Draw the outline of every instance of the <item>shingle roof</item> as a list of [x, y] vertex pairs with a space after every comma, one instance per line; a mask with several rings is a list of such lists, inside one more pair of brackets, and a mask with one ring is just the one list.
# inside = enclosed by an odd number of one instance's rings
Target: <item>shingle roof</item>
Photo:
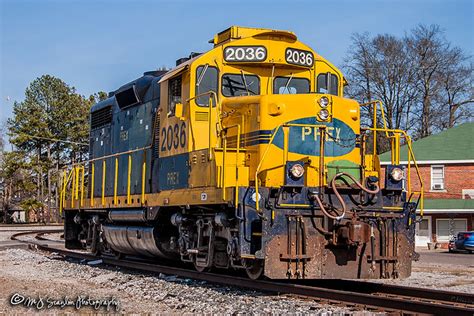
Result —
[[424, 208], [425, 210], [430, 209], [470, 209], [474, 211], [474, 199], [424, 199]]
[[[450, 160], [474, 160], [474, 122], [470, 123], [465, 123], [430, 136], [423, 138], [412, 143], [413, 150], [417, 161]], [[407, 161], [407, 150], [406, 146], [402, 146], [400, 150], [400, 161]], [[387, 152], [380, 155], [380, 162], [390, 161], [390, 152]]]

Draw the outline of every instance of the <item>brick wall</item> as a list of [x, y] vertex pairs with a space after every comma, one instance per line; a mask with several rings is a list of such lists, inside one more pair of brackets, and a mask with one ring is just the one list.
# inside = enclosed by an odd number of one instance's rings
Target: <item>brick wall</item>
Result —
[[[419, 167], [421, 176], [423, 180], [425, 197], [429, 199], [462, 199], [462, 189], [474, 189], [474, 164], [444, 164], [444, 190], [431, 190], [431, 165], [420, 165]], [[413, 189], [418, 191], [420, 187], [420, 184], [414, 167], [412, 165], [411, 184]], [[383, 172], [385, 175], [384, 166], [382, 166]], [[382, 177], [381, 181], [384, 181], [383, 176]], [[443, 164], [435, 164], [439, 166]]]

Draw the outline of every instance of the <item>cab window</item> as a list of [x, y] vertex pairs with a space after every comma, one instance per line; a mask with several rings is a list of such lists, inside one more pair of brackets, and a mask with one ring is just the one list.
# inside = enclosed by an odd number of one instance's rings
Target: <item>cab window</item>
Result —
[[182, 80], [181, 76], [180, 76], [172, 78], [168, 82], [168, 103], [169, 107], [168, 112], [168, 116], [174, 116], [175, 114], [175, 107], [177, 103], [181, 103], [182, 101], [181, 86]]
[[273, 94], [304, 94], [310, 92], [310, 81], [304, 78], [282, 77], [277, 77], [274, 79], [273, 90]]
[[260, 95], [260, 80], [258, 76], [245, 74], [241, 73], [242, 74], [224, 74], [222, 77], [222, 94], [227, 97], [241, 96], [250, 95]]
[[317, 78], [317, 93], [323, 93], [327, 94], [338, 95], [338, 78], [336, 75], [329, 73], [325, 73], [323, 74], [319, 74]]
[[[195, 94], [198, 95], [211, 91], [216, 92], [217, 94], [218, 88], [218, 72], [217, 68], [207, 65], [199, 66], [196, 71], [196, 90]], [[210, 94], [206, 94], [196, 98], [197, 105], [206, 107], [209, 106], [209, 100], [212, 95]]]

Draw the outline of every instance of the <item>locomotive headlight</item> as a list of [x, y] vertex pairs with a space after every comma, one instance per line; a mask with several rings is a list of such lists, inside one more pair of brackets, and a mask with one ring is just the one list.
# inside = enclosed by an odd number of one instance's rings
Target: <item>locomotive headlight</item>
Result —
[[329, 101], [328, 97], [324, 96], [322, 96], [319, 100], [318, 102], [321, 107], [324, 108], [328, 107], [329, 103]]
[[304, 167], [300, 164], [295, 164], [290, 168], [290, 172], [291, 176], [297, 179], [302, 177], [304, 173]]
[[326, 109], [321, 109], [318, 114], [319, 118], [322, 120], [327, 120], [329, 117], [329, 111]]
[[393, 168], [390, 174], [391, 178], [396, 181], [400, 181], [404, 178], [404, 174], [402, 169], [400, 168]]

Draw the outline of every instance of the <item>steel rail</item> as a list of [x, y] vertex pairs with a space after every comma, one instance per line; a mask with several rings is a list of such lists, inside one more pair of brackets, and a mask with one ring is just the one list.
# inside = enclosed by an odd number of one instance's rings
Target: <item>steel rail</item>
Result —
[[[341, 280], [326, 280], [322, 282], [309, 280], [300, 282], [257, 280], [234, 276], [193, 271], [193, 270], [140, 261], [119, 259], [105, 256], [98, 257], [88, 253], [83, 253], [52, 247], [31, 241], [22, 241], [35, 245], [38, 249], [77, 259], [95, 260], [100, 259], [105, 264], [153, 273], [161, 273], [226, 285], [274, 293], [298, 295], [333, 302], [337, 302], [377, 309], [382, 308], [389, 311], [397, 311], [436, 315], [474, 315], [474, 295], [463, 293], [396, 286], [363, 281]], [[349, 290], [335, 289], [339, 284], [349, 288]], [[15, 237], [35, 233], [33, 232], [21, 232]], [[48, 233], [42, 231], [38, 233]]]
[[321, 280], [308, 280], [300, 281], [299, 284], [329, 288], [340, 289], [350, 289], [357, 288], [357, 291], [368, 293], [379, 293], [404, 296], [414, 297], [422, 299], [434, 300], [455, 303], [460, 303], [474, 305], [474, 295], [469, 293], [455, 292], [450, 291], [424, 288], [419, 288], [389, 284], [379, 283], [361, 280], [338, 280], [325, 279]]
[[[27, 241], [19, 239], [18, 238], [18, 237], [28, 235], [34, 234], [41, 235], [53, 233], [59, 233], [64, 231], [62, 228], [60, 229], [52, 229], [44, 230], [28, 231], [24, 231], [16, 233], [11, 236], [10, 237], [11, 240], [13, 240], [21, 242], [31, 243], [33, 241]], [[38, 239], [40, 238], [35, 238]]]

